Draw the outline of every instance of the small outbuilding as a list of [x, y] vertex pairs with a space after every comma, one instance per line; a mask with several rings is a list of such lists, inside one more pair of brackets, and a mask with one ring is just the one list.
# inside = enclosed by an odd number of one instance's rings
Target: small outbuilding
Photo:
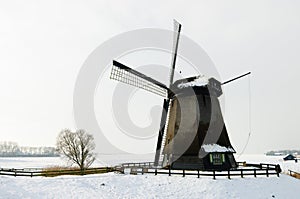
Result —
[[297, 159], [296, 158], [294, 155], [290, 154], [283, 158], [284, 161], [293, 160]]

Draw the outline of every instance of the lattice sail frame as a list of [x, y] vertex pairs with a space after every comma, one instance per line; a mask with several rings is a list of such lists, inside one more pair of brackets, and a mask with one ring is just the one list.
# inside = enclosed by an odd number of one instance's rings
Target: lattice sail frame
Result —
[[112, 79], [131, 85], [145, 90], [161, 96], [165, 98], [167, 98], [169, 89], [163, 84], [139, 72], [120, 63], [116, 61], [113, 61], [113, 64], [110, 76], [110, 79]]

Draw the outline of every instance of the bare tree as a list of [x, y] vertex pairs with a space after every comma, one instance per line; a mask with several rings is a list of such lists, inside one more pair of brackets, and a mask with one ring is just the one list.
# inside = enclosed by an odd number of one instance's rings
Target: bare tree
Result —
[[19, 151], [20, 152], [18, 144], [15, 142], [0, 142], [0, 155], [3, 156], [14, 156], [18, 155]]
[[77, 164], [82, 172], [84, 169], [89, 167], [95, 160], [95, 155], [93, 151], [95, 148], [94, 137], [83, 130], [77, 130], [76, 132], [72, 132], [68, 129], [66, 129], [61, 131], [57, 138], [57, 144], [56, 142], [57, 150], [73, 163]]

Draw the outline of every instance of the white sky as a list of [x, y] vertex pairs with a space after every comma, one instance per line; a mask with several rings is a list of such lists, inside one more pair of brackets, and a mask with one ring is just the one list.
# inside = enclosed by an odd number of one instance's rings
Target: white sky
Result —
[[[57, 134], [64, 128], [75, 128], [73, 117], [73, 89], [78, 72], [85, 59], [96, 47], [113, 36], [134, 29], [149, 27], [172, 29], [172, 20], [175, 18], [183, 24], [183, 33], [201, 45], [213, 60], [223, 81], [247, 71], [252, 71], [251, 84], [252, 106], [252, 133], [246, 152], [251, 153], [265, 152], [271, 149], [299, 149], [300, 138], [298, 124], [300, 109], [298, 104], [300, 97], [298, 86], [300, 39], [300, 3], [292, 0], [246, 1], [198, 1], [155, 1], [132, 1], [40, 1], [36, 0], [20, 1], [0, 1], [0, 140], [15, 141], [22, 145], [54, 145]], [[225, 119], [232, 143], [240, 152], [246, 141], [249, 127], [248, 110], [248, 80], [244, 79], [224, 87], [226, 98], [226, 108]]]

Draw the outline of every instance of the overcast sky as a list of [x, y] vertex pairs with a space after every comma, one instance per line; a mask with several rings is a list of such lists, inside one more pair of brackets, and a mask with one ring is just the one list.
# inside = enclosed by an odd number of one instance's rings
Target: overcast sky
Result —
[[[244, 1], [173, 1], [143, 1], [139, 0], [121, 1], [40, 1], [36, 0], [20, 1], [0, 1], [0, 141], [15, 141], [22, 145], [39, 146], [43, 145], [54, 146], [56, 137], [60, 130], [64, 128], [76, 129], [73, 117], [73, 96], [74, 86], [78, 72], [90, 53], [103, 42], [118, 34], [135, 29], [149, 27], [173, 30], [172, 21], [175, 18], [183, 24], [183, 33], [198, 43], [207, 53], [215, 64], [223, 81], [251, 70], [251, 134], [249, 143], [246, 149], [246, 153], [262, 153], [272, 149], [300, 149], [298, 123], [300, 111], [299, 103], [300, 99], [299, 89], [300, 45], [300, 3], [294, 0]], [[224, 87], [225, 98], [225, 119], [232, 144], [240, 153], [246, 143], [249, 132], [249, 80], [246, 78]]]

